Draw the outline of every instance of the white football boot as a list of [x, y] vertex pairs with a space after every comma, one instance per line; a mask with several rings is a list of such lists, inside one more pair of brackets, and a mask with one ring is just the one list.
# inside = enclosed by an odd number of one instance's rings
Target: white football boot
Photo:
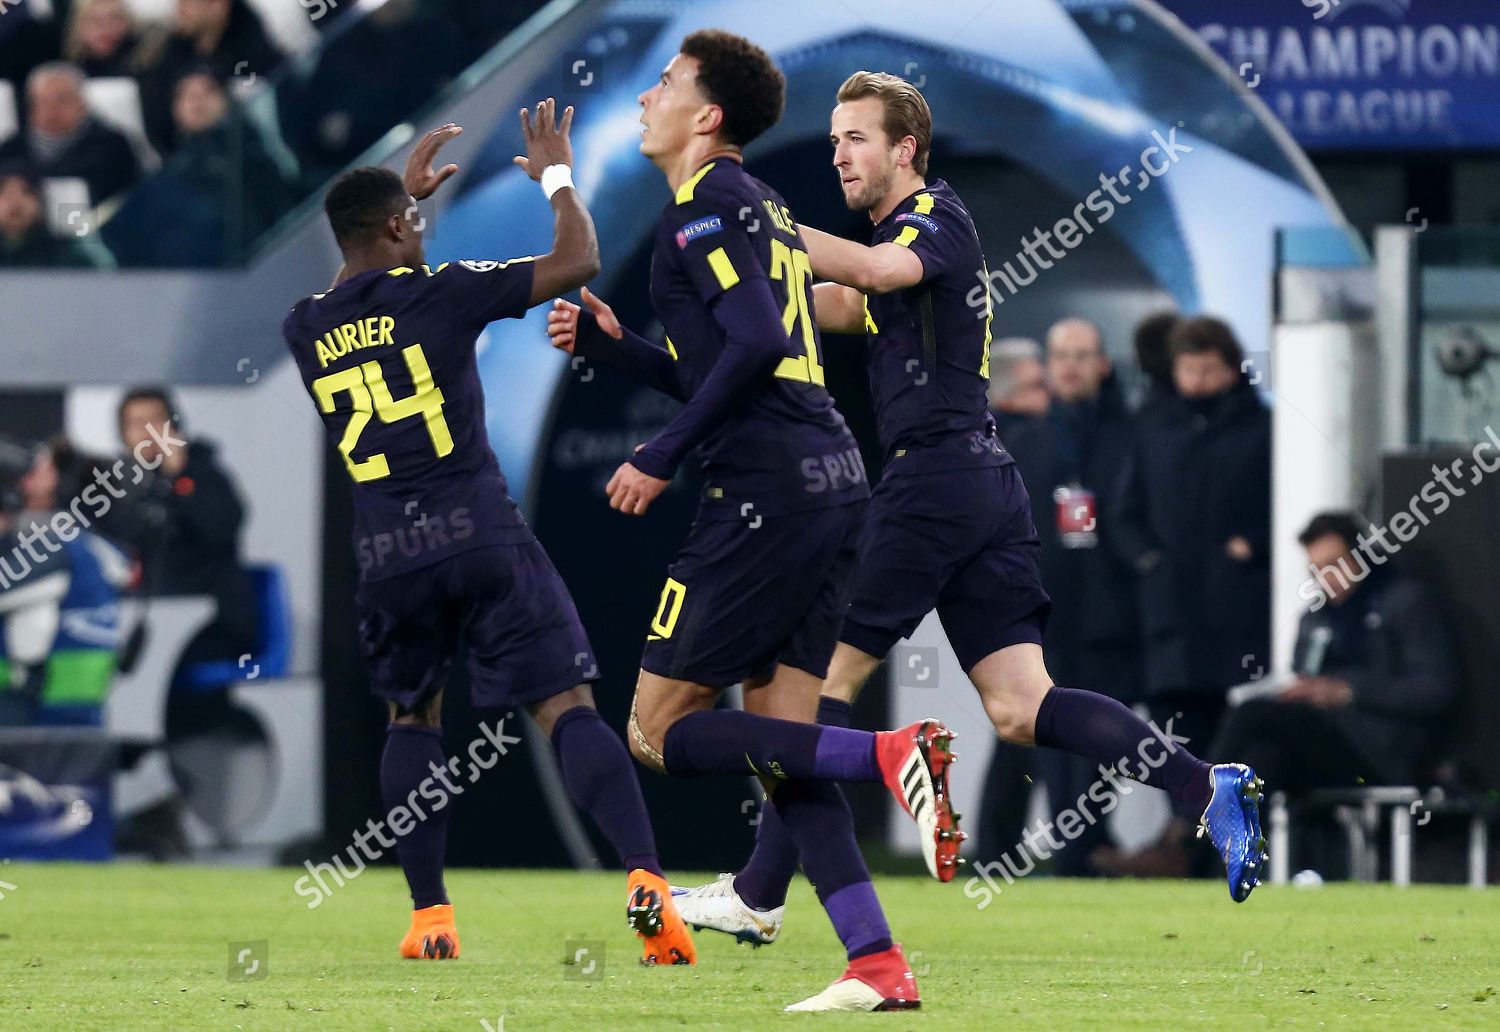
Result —
[[672, 886], [671, 893], [683, 920], [697, 931], [705, 928], [733, 935], [738, 941], [758, 947], [775, 941], [783, 923], [785, 905], [765, 911], [754, 910], [744, 902], [734, 888], [734, 875], [726, 873], [711, 883], [691, 888]]

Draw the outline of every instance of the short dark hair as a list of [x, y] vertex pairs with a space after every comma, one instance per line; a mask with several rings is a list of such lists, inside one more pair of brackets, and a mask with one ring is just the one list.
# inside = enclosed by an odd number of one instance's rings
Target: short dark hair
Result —
[[1335, 535], [1341, 538], [1349, 549], [1355, 548], [1359, 541], [1360, 529], [1359, 524], [1352, 513], [1343, 511], [1328, 511], [1316, 514], [1297, 538], [1300, 545], [1306, 547], [1315, 541], [1330, 535]]
[[720, 30], [708, 29], [695, 32], [685, 37], [680, 47], [681, 53], [698, 61], [697, 82], [705, 97], [723, 111], [722, 135], [727, 143], [743, 147], [780, 121], [785, 105], [785, 77], [765, 51], [744, 37]]
[[1238, 371], [1243, 367], [1243, 350], [1233, 331], [1225, 321], [1212, 316], [1197, 316], [1178, 320], [1168, 333], [1168, 346], [1173, 357], [1185, 354], [1202, 354], [1210, 352], [1218, 354], [1226, 364]]
[[926, 175], [932, 139], [932, 118], [928, 104], [918, 89], [905, 79], [889, 73], [862, 70], [854, 73], [841, 85], [835, 98], [841, 104], [869, 97], [879, 100], [883, 109], [883, 130], [892, 145], [910, 135], [916, 141], [911, 168], [918, 175]]
[[389, 217], [403, 213], [411, 205], [411, 198], [400, 176], [388, 169], [374, 166], [365, 166], [346, 171], [336, 180], [325, 198], [324, 209], [335, 237], [341, 247], [357, 241], [384, 224]]
[[156, 385], [138, 385], [128, 389], [122, 398], [117, 409], [117, 426], [123, 426], [123, 420], [126, 408], [133, 403], [140, 401], [154, 401], [162, 405], [177, 428], [181, 430], [181, 422], [178, 418], [175, 400], [167, 388]]
[[1175, 310], [1168, 309], [1155, 312], [1141, 320], [1134, 329], [1132, 340], [1134, 356], [1139, 367], [1152, 381], [1172, 386], [1171, 353], [1168, 342], [1170, 334], [1180, 318]]

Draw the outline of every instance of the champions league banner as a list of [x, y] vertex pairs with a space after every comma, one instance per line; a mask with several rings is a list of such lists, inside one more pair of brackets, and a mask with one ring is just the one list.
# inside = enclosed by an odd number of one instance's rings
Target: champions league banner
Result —
[[1206, 44], [1247, 82], [1302, 145], [1315, 149], [1474, 149], [1500, 147], [1500, 4], [1492, 0], [1259, 0], [1233, 3], [1222, 0], [1162, 0]]

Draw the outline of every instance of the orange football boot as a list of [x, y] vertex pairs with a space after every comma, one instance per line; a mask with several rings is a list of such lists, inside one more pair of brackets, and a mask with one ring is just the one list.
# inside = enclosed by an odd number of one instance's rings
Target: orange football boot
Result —
[[412, 924], [400, 946], [401, 957], [409, 959], [457, 959], [461, 953], [452, 904], [432, 905], [412, 912]]
[[642, 965], [670, 964], [696, 964], [696, 952], [690, 933], [677, 908], [665, 878], [638, 868], [628, 874], [627, 921], [643, 942]]

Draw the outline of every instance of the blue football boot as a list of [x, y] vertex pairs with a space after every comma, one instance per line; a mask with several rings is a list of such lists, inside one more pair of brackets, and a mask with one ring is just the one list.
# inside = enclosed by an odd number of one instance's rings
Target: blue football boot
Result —
[[1225, 863], [1230, 895], [1237, 902], [1243, 902], [1260, 883], [1261, 874], [1269, 857], [1260, 822], [1259, 805], [1264, 785], [1252, 768], [1243, 764], [1217, 764], [1210, 769], [1212, 795], [1200, 821], [1198, 835], [1208, 835]]

